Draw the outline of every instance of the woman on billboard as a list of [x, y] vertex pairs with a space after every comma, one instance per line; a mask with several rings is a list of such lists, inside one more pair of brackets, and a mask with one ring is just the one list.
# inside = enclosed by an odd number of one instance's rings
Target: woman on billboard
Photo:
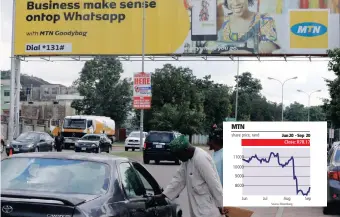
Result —
[[[206, 47], [205, 48], [208, 53], [217, 54], [270, 54], [274, 51], [280, 49], [277, 38], [277, 33], [274, 19], [267, 14], [262, 14], [250, 11], [248, 8], [254, 4], [254, 0], [224, 0], [224, 5], [218, 5], [217, 15], [218, 37], [216, 42], [211, 41], [206, 43]], [[223, 6], [224, 6], [232, 12], [226, 16], [224, 15]]]

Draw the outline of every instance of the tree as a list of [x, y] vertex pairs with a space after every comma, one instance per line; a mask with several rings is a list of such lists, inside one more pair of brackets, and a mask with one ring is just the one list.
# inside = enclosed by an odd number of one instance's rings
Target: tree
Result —
[[286, 108], [284, 112], [284, 116], [285, 120], [290, 121], [307, 121], [307, 110], [304, 106], [304, 105], [297, 102], [293, 102], [295, 103], [291, 104], [287, 107]]
[[85, 96], [83, 100], [76, 100], [72, 103], [72, 107], [82, 114], [91, 115], [107, 116], [115, 120], [117, 126], [120, 126], [125, 121], [128, 114], [131, 109], [132, 89], [132, 84], [131, 79], [120, 79], [123, 72], [121, 61], [114, 57], [97, 57], [92, 60], [86, 62], [80, 74], [80, 77], [74, 82], [81, 96]]
[[214, 83], [211, 79], [210, 74], [202, 79], [196, 79], [196, 85], [198, 89], [202, 92], [204, 99], [203, 105], [204, 109], [205, 118], [204, 125], [204, 131], [207, 132], [210, 130], [212, 125], [222, 123], [225, 119], [231, 115], [232, 107], [230, 100], [231, 92], [231, 88], [226, 85]]
[[[235, 77], [236, 83], [238, 79], [238, 114], [237, 121], [264, 121], [265, 119], [262, 115], [266, 112], [267, 103], [267, 99], [263, 98], [260, 92], [262, 90], [262, 86], [260, 80], [252, 77], [252, 74], [249, 72], [245, 72], [240, 75]], [[233, 114], [235, 114], [236, 94], [236, 87], [233, 92], [233, 95], [231, 99], [233, 105], [232, 110], [233, 108]], [[272, 120], [271, 116], [265, 120]]]
[[[195, 84], [196, 79], [192, 72], [189, 68], [175, 67], [170, 64], [166, 64], [160, 69], [156, 69], [152, 76], [152, 106], [151, 110], [146, 110], [145, 113], [144, 126], [145, 130], [151, 130], [155, 129], [160, 130], [176, 130], [189, 135], [202, 132], [202, 127], [205, 118], [203, 105], [204, 97], [197, 86]], [[139, 111], [135, 117], [139, 119]]]
[[334, 127], [340, 127], [340, 48], [336, 48], [338, 49], [330, 50], [328, 51], [328, 55], [331, 59], [328, 65], [328, 70], [334, 72], [336, 76], [337, 77], [333, 80], [326, 80], [328, 86], [331, 99], [326, 107], [328, 108], [328, 112], [329, 118], [333, 124]]

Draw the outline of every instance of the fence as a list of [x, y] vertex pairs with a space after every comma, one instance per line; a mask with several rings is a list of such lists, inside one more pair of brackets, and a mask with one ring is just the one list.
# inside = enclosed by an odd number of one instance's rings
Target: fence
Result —
[[[22, 133], [32, 131], [44, 132], [48, 131], [49, 127], [49, 121], [47, 120], [43, 120], [29, 119], [22, 117], [21, 116], [20, 121], [19, 132]], [[8, 116], [1, 115], [1, 135], [5, 141], [8, 137]]]

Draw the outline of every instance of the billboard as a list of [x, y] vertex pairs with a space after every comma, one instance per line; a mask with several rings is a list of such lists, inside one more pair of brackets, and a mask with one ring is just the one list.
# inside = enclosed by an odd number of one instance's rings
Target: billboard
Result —
[[140, 72], [138, 73], [134, 73], [133, 84], [133, 89], [134, 87], [133, 94], [133, 108], [136, 109], [150, 109], [151, 107], [151, 98], [152, 94], [151, 89], [151, 73]]
[[[327, 49], [340, 47], [340, 0], [146, 0], [145, 55], [279, 55], [325, 55]], [[15, 55], [29, 56], [71, 55], [142, 55], [142, 22], [143, 0], [16, 0], [15, 43]]]

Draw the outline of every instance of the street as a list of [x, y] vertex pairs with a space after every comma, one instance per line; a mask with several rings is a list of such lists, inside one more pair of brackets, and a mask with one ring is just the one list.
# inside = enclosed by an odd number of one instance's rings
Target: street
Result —
[[[161, 187], [165, 188], [170, 181], [173, 176], [176, 172], [179, 166], [171, 163], [161, 163], [159, 166], [152, 163], [148, 165], [144, 165], [148, 170], [157, 180]], [[282, 217], [320, 217], [325, 216], [322, 212], [322, 208], [284, 208], [284, 212]], [[277, 208], [247, 208], [255, 212], [252, 217], [275, 217]], [[183, 212], [183, 217], [189, 217], [189, 210], [187, 192], [185, 188], [177, 200], [175, 201], [181, 205]], [[123, 147], [115, 147], [111, 154], [124, 152]], [[74, 152], [71, 150], [62, 150], [68, 152]], [[7, 156], [3, 153], [1, 159]], [[334, 217], [340, 216], [339, 214]], [[106, 154], [105, 152], [101, 154]]]

